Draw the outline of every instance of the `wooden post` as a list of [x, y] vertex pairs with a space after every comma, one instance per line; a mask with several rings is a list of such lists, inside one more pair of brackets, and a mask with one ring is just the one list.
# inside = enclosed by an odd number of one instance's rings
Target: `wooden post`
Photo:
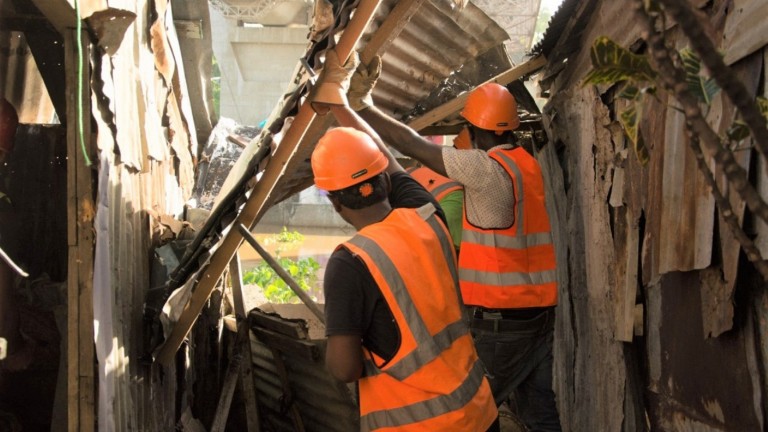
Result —
[[[87, 32], [82, 32], [83, 61], [78, 65], [76, 29], [64, 31], [67, 114], [67, 209], [68, 241], [68, 291], [67, 353], [68, 365], [67, 374], [68, 430], [72, 432], [93, 432], [95, 425], [95, 395], [93, 309], [94, 219], [95, 211], [92, 169], [87, 165], [80, 143], [81, 133], [87, 150], [91, 149], [90, 111], [90, 47]], [[83, 123], [81, 132], [78, 120], [78, 100], [82, 102]], [[78, 94], [78, 78], [82, 77], [82, 92]]]

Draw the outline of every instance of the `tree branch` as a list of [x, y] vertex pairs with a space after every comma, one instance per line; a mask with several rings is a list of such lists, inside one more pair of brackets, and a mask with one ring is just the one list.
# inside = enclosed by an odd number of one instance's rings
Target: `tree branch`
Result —
[[651, 60], [655, 62], [662, 84], [678, 101], [691, 128], [698, 137], [714, 160], [722, 169], [728, 181], [754, 214], [768, 222], [768, 207], [748, 180], [746, 171], [738, 164], [732, 152], [724, 147], [719, 136], [710, 128], [702, 114], [698, 100], [688, 89], [685, 72], [676, 66], [671, 57], [674, 50], [669, 49], [665, 44], [663, 33], [656, 31], [656, 21], [660, 18], [651, 16], [645, 9], [643, 5], [643, 0], [636, 0], [640, 16], [646, 27], [646, 38], [651, 56]]
[[698, 11], [692, 9], [688, 0], [658, 0], [664, 5], [665, 9], [674, 19], [686, 35], [702, 61], [710, 71], [713, 77], [739, 111], [743, 120], [747, 125], [755, 140], [756, 147], [764, 157], [768, 157], [768, 128], [766, 128], [766, 121], [752, 95], [750, 95], [743, 83], [724, 62], [722, 57], [713, 44], [709, 37], [703, 30], [702, 25], [697, 17]]

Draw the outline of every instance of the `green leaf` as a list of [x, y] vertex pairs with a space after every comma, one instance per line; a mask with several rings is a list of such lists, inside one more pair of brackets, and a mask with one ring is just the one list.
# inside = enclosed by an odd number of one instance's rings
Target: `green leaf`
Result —
[[639, 131], [640, 111], [637, 104], [632, 104], [620, 114], [619, 118], [626, 135], [633, 145], [634, 150], [639, 162], [644, 166], [650, 159], [648, 150], [644, 143], [642, 136]]
[[646, 57], [635, 54], [617, 44], [605, 35], [596, 39], [591, 49], [591, 60], [593, 68], [584, 79], [583, 85], [592, 84], [613, 84], [623, 81], [645, 82], [654, 80], [656, 75]]
[[626, 85], [618, 95], [619, 98], [636, 101], [642, 96], [642, 93], [638, 87], [633, 85]]
[[[749, 137], [751, 133], [747, 125], [744, 121], [739, 119], [734, 121], [734, 122], [726, 132], [729, 141], [736, 142], [741, 141]], [[768, 99], [759, 96], [755, 99], [761, 112], [764, 117], [768, 118]]]
[[683, 63], [689, 90], [702, 102], [707, 105], [710, 105], [714, 96], [718, 93], [720, 89], [715, 80], [701, 75], [701, 61], [697, 54], [689, 48], [681, 50], [680, 55]]
[[758, 104], [758, 106], [761, 112], [764, 117], [768, 118], [768, 99], [758, 96], [756, 100]]

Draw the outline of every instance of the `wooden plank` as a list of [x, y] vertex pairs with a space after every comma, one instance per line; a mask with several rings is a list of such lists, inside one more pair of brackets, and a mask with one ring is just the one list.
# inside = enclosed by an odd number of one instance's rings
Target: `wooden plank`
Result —
[[32, 0], [32, 2], [63, 36], [68, 28], [75, 27], [76, 17], [74, 9], [66, 0]]
[[[219, 247], [213, 254], [209, 263], [202, 273], [194, 292], [166, 341], [157, 350], [154, 357], [156, 361], [164, 365], [170, 365], [176, 352], [191, 329], [220, 277], [242, 243], [244, 239], [237, 229], [229, 229]], [[265, 204], [274, 190], [277, 183], [283, 174], [283, 168], [292, 158], [307, 129], [315, 117], [315, 113], [306, 101], [300, 107], [289, 129], [272, 157], [263, 174], [232, 226], [235, 227], [240, 224], [250, 228], [261, 217], [266, 210]], [[379, 0], [362, 0], [355, 11], [353, 17], [342, 35], [336, 48], [341, 59], [348, 58], [374, 14], [380, 2]]]
[[[74, 0], [32, 0], [33, 3], [62, 35], [69, 29], [76, 27], [76, 15], [74, 7]], [[107, 8], [106, 0], [79, 0], [80, 16], [84, 18], [89, 16], [95, 12]]]
[[634, 334], [635, 310], [635, 304], [637, 291], [639, 248], [639, 227], [638, 220], [627, 207], [623, 206], [615, 210], [618, 220], [615, 225], [615, 237], [621, 237], [623, 241], [617, 242], [616, 259], [615, 322], [615, 329], [614, 336], [617, 341], [632, 342]]
[[249, 319], [252, 325], [262, 327], [287, 336], [297, 339], [305, 340], [309, 339], [307, 325], [305, 321], [300, 319], [289, 319], [280, 317], [278, 314], [272, 314], [264, 312], [257, 308], [249, 312]]
[[724, 53], [724, 62], [728, 65], [732, 64], [762, 48], [768, 44], [768, 20], [765, 19], [768, 14], [768, 2], [749, 0], [735, 0], [726, 21], [722, 44], [719, 51]]
[[689, 140], [685, 132], [685, 116], [676, 110], [670, 109], [667, 113], [666, 126], [664, 137], [665, 147], [663, 156], [662, 193], [659, 243], [659, 273], [664, 274], [673, 271], [687, 271], [706, 268], [711, 264], [714, 224], [714, 199], [696, 165], [695, 158], [688, 144]]
[[314, 343], [302, 340], [298, 340], [254, 325], [251, 329], [258, 339], [271, 348], [315, 362], [320, 361], [320, 351], [317, 345]]
[[411, 18], [426, 0], [402, 0], [397, 3], [385, 20], [376, 31], [360, 54], [360, 59], [363, 64], [367, 64], [372, 60], [375, 55], [381, 55], [386, 51], [393, 40], [397, 38], [410, 21]]
[[78, 97], [82, 102], [82, 112], [84, 117], [82, 134], [86, 144], [86, 149], [91, 150], [90, 93], [89, 81], [90, 73], [88, 34], [83, 32], [82, 92], [78, 94], [78, 68], [76, 31], [68, 31], [64, 34], [67, 106], [68, 202], [67, 208], [69, 257], [68, 283], [68, 431], [93, 431], [95, 426], [93, 302], [93, 277], [94, 247], [93, 220], [95, 213], [92, 170], [86, 165], [85, 156], [81, 149], [77, 109]]
[[[429, 111], [421, 116], [414, 119], [408, 123], [410, 127], [417, 131], [429, 126], [436, 122], [449, 117], [454, 116], [463, 108], [470, 92], [465, 92], [448, 102]], [[546, 59], [542, 56], [537, 56], [520, 65], [506, 71], [486, 81], [483, 84], [492, 82], [505, 85], [533, 72], [541, 68], [546, 65]]]

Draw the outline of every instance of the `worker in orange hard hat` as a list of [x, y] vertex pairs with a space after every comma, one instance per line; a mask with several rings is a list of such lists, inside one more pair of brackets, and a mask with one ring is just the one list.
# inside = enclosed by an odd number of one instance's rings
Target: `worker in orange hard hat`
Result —
[[342, 68], [335, 51], [329, 50], [316, 88], [310, 93], [309, 101], [317, 113], [331, 112], [342, 127], [331, 129], [319, 140], [310, 160], [316, 186], [327, 191], [334, 209], [358, 231], [354, 237], [338, 246], [329, 259], [324, 277], [326, 332], [326, 367], [333, 376], [345, 382], [357, 381], [361, 431], [390, 430], [407, 431], [498, 431], [498, 413], [483, 366], [477, 355], [459, 296], [455, 254], [444, 221], [437, 213], [439, 206], [431, 195], [406, 173], [375, 133], [346, 104], [345, 94], [349, 75], [355, 67]]
[[464, 150], [433, 145], [407, 126], [381, 112], [373, 105], [372, 90], [381, 70], [381, 60], [376, 58], [368, 65], [360, 65], [351, 81], [347, 102], [385, 141], [407, 156], [413, 157], [434, 171], [462, 184], [464, 188], [464, 209], [459, 272], [463, 303], [473, 308], [472, 331], [480, 357], [489, 369], [489, 377], [497, 404], [501, 405], [513, 395], [521, 418], [531, 430], [560, 431], [561, 427], [552, 386], [554, 315], [558, 297], [555, 254], [548, 215], [545, 205], [545, 190], [542, 172], [537, 160], [517, 144], [513, 131], [520, 126], [516, 100], [504, 85], [485, 83], [471, 91], [460, 114], [468, 123], [467, 127], [472, 149]]

